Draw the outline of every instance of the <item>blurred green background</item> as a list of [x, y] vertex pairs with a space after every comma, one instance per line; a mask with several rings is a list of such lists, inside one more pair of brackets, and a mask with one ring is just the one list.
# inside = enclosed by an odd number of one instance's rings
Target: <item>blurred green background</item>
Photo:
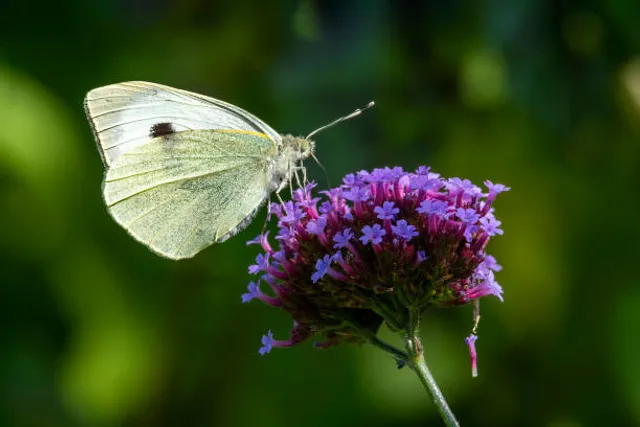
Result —
[[[374, 348], [343, 346], [320, 352], [309, 343], [259, 357], [260, 336], [271, 328], [279, 339], [287, 336], [291, 323], [286, 313], [256, 303], [241, 305], [240, 298], [250, 278], [246, 270], [259, 250], [244, 244], [261, 230], [264, 214], [240, 235], [187, 261], [173, 262], [159, 258], [129, 237], [108, 215], [101, 200], [102, 165], [81, 104], [87, 90], [125, 80], [148, 80], [207, 94], [246, 108], [283, 133], [303, 134], [374, 99], [378, 106], [360, 117], [317, 135], [317, 152], [335, 186], [347, 172], [397, 164], [409, 169], [425, 164], [444, 175], [504, 183], [513, 189], [498, 198], [496, 209], [506, 234], [491, 241], [489, 250], [505, 268], [496, 277], [505, 289], [505, 302], [484, 299], [478, 345], [480, 377], [472, 379], [464, 339], [471, 327], [471, 307], [430, 313], [422, 326], [428, 362], [462, 425], [579, 426], [640, 425], [640, 309], [638, 189], [640, 182], [640, 3], [635, 0], [584, 1], [522, 0], [394, 2], [390, 0], [261, 2], [189, 0], [70, 1], [62, 2], [3, 0], [0, 11], [0, 426], [391, 426], [441, 425], [434, 408], [414, 375]], [[325, 186], [322, 171], [308, 161], [310, 175]]]

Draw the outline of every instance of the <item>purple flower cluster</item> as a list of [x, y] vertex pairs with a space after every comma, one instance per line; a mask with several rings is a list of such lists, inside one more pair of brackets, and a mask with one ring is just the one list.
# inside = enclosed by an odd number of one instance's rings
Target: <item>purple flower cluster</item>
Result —
[[[503, 233], [492, 206], [497, 194], [510, 188], [485, 180], [486, 192], [469, 181], [457, 178], [445, 179], [422, 166], [412, 174], [398, 167], [346, 175], [340, 187], [321, 192], [322, 198], [312, 196], [313, 183], [294, 192], [293, 200], [284, 204], [272, 204], [270, 212], [278, 218], [277, 248], [270, 245], [267, 232], [248, 243], [260, 244], [264, 251], [249, 268], [249, 273], [260, 275], [259, 281], [251, 282], [242, 302], [258, 299], [288, 312], [295, 322], [288, 341], [274, 341], [271, 331], [263, 337], [260, 353], [265, 354], [273, 347], [289, 347], [319, 332], [326, 339], [317, 346], [324, 347], [344, 342], [363, 342], [376, 333], [382, 323], [386, 322], [391, 329], [400, 332], [407, 323], [409, 308], [424, 310], [429, 308], [462, 305], [484, 296], [493, 295], [502, 300], [502, 289], [494, 279], [494, 273], [501, 269], [492, 256], [486, 254], [485, 248], [490, 237]], [[269, 295], [261, 292], [262, 283], [271, 288]]]

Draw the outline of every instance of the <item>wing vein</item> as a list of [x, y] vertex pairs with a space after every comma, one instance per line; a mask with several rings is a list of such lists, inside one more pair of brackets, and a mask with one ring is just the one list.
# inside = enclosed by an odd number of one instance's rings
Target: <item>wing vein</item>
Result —
[[[156, 123], [164, 122], [165, 121], [171, 123], [174, 121], [179, 121], [183, 118], [176, 116], [164, 116], [160, 117], [156, 116], [150, 116], [141, 118], [129, 120], [128, 121], [116, 123], [100, 129], [96, 128], [97, 133], [102, 133], [108, 130], [122, 126], [124, 126], [139, 122], [145, 121], [152, 120]], [[212, 125], [209, 121], [192, 118], [188, 118], [188, 122], [196, 122], [210, 126]], [[192, 130], [194, 129], [180, 123], [180, 125]]]
[[[113, 207], [113, 206], [139, 194], [140, 194], [158, 187], [175, 183], [182, 181], [193, 179], [203, 178], [203, 177], [215, 175], [219, 173], [229, 171], [235, 169], [239, 169], [240, 167], [244, 167], [244, 165], [238, 165], [229, 168], [216, 171], [203, 173], [191, 176], [182, 177], [175, 179], [162, 182], [156, 184], [148, 187], [140, 191], [123, 198], [108, 205], [108, 207]], [[121, 179], [123, 178], [119, 178], [115, 180], [106, 180], [104, 181], [110, 183]]]
[[159, 101], [143, 104], [132, 104], [126, 105], [122, 107], [106, 110], [98, 114], [92, 113], [90, 118], [94, 119], [102, 117], [111, 114], [123, 111], [126, 111], [139, 108], [146, 108], [155, 106], [160, 105], [168, 101], [164, 100]]
[[[164, 232], [170, 227], [171, 227], [176, 220], [174, 216], [173, 220], [168, 221], [161, 227], [158, 230], [152, 237], [149, 241], [149, 245], [153, 245], [156, 239]], [[196, 197], [189, 203], [188, 204], [183, 206], [183, 209], [190, 208], [200, 200], [204, 194], [205, 193], [201, 193], [198, 197]]]
[[173, 197], [169, 198], [161, 203], [154, 206], [149, 210], [138, 216], [133, 219], [127, 226], [131, 228], [134, 224], [159, 208], [173, 201]]

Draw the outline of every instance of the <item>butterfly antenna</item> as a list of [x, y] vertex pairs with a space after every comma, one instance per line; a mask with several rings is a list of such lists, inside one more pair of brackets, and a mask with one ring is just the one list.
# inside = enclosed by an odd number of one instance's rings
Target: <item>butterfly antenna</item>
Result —
[[333, 126], [339, 123], [353, 118], [359, 115], [364, 111], [374, 106], [376, 104], [372, 101], [362, 108], [357, 109], [348, 115], [339, 118], [330, 123], [319, 128], [310, 133], [306, 138], [307, 139], [311, 138], [314, 135], [323, 130]]
[[329, 188], [331, 187], [328, 174], [326, 169], [321, 163], [317, 157], [312, 153], [310, 153], [310, 155], [315, 161], [322, 170], [325, 176], [327, 187]]

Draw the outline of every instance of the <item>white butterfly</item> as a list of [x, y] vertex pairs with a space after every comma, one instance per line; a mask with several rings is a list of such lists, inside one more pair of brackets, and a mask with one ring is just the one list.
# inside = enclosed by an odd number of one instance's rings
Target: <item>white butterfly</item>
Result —
[[103, 188], [104, 200], [112, 217], [136, 239], [158, 254], [171, 259], [189, 258], [211, 244], [224, 241], [246, 227], [272, 191], [278, 192], [288, 184], [295, 170], [302, 169], [302, 160], [313, 155], [314, 143], [309, 138], [318, 131], [359, 114], [363, 110], [358, 110], [315, 131], [306, 138], [281, 135], [257, 117], [239, 107], [202, 95], [149, 82], [125, 82], [91, 90], [85, 98], [85, 111], [93, 129], [106, 170]]

